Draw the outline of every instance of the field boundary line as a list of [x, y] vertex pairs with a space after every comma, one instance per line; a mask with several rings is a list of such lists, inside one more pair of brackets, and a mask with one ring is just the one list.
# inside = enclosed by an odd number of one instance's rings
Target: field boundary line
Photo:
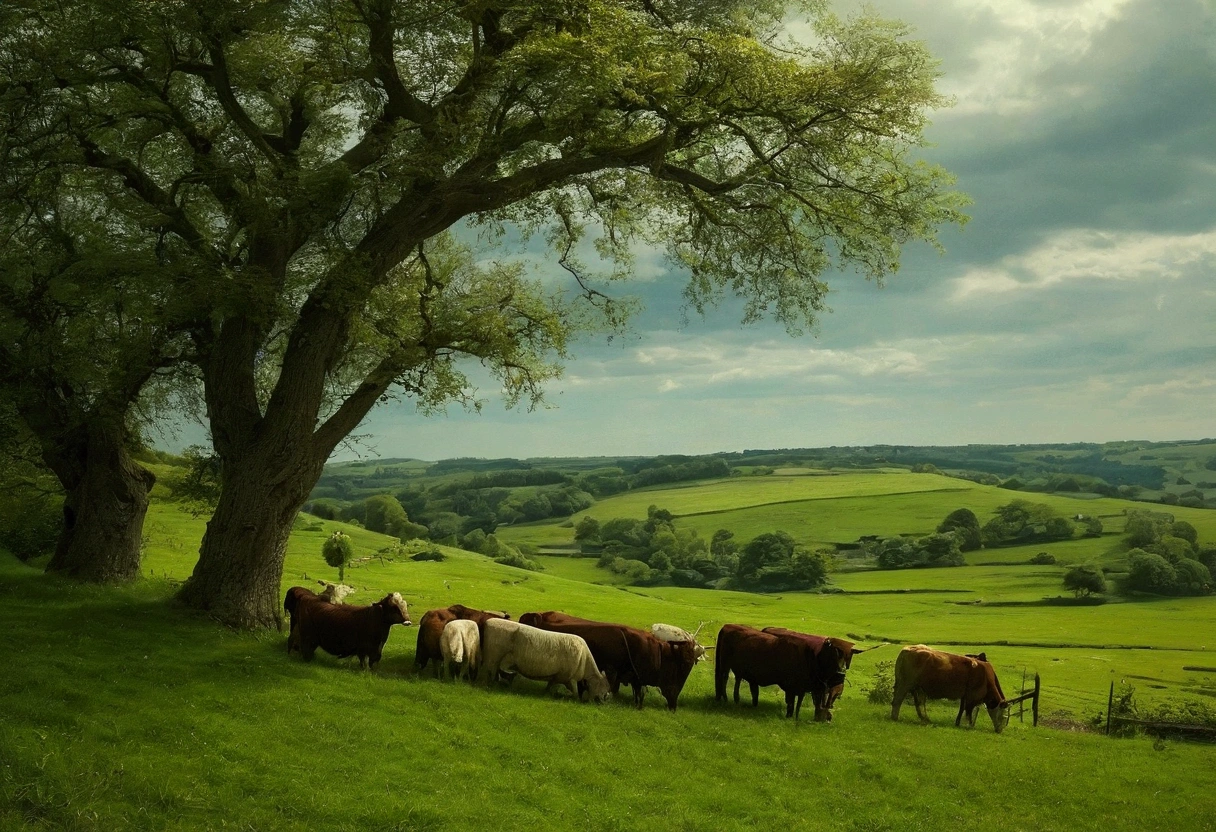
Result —
[[673, 513], [673, 517], [680, 519], [691, 517], [707, 516], [770, 506], [829, 501], [834, 500], [879, 498], [893, 496], [906, 496], [919, 494], [950, 493], [966, 492], [972, 490], [967, 488], [943, 488], [935, 489], [895, 492], [870, 495], [841, 495], [825, 497], [814, 497], [775, 501], [763, 503], [746, 505], [729, 508], [685, 513], [679, 514]]

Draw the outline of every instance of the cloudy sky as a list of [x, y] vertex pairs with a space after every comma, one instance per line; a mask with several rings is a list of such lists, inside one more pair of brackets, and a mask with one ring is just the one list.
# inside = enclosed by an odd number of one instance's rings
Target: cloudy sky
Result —
[[[479, 390], [486, 406], [476, 415], [452, 407], [445, 416], [421, 417], [408, 402], [383, 406], [360, 428], [362, 453], [418, 458], [693, 453], [760, 448], [874, 444], [955, 444], [1195, 438], [1216, 435], [1216, 3], [1199, 0], [872, 0], [871, 9], [909, 23], [941, 61], [941, 90], [955, 98], [955, 107], [935, 113], [925, 156], [948, 167], [974, 201], [966, 228], [946, 230], [944, 257], [923, 246], [906, 249], [903, 268], [881, 289], [852, 274], [828, 275], [830, 308], [816, 334], [794, 339], [772, 324], [741, 327], [736, 306], [684, 321], [680, 308], [680, 276], [667, 273], [660, 259], [643, 260], [635, 289], [648, 305], [628, 338], [579, 344], [563, 378], [551, 386], [549, 410], [506, 412], [491, 385]], [[836, 0], [837, 11], [852, 12], [861, 4]]]

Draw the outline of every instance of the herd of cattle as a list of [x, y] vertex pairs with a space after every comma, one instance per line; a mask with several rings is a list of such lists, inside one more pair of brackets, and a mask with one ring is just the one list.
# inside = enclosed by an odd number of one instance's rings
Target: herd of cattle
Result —
[[[701, 646], [694, 635], [672, 625], [655, 624], [650, 632], [624, 625], [584, 619], [553, 611], [524, 613], [514, 622], [507, 613], [484, 611], [458, 604], [428, 611], [419, 622], [415, 661], [418, 672], [434, 662], [437, 675], [511, 681], [516, 674], [566, 688], [599, 702], [618, 694], [622, 683], [631, 686], [635, 705], [642, 708], [646, 687], [657, 687], [671, 710], [676, 710], [678, 698], [693, 668], [709, 650], [714, 649], [715, 700], [726, 700], [730, 673], [735, 675], [733, 702], [738, 703], [741, 683], [748, 682], [753, 706], [758, 706], [759, 688], [776, 685], [785, 693], [786, 717], [798, 717], [805, 695], [810, 693], [817, 721], [830, 721], [854, 655], [864, 651], [852, 642], [775, 627], [760, 629], [738, 624], [723, 624], [714, 647]], [[357, 656], [362, 666], [376, 667], [393, 625], [412, 625], [407, 605], [398, 592], [368, 606], [345, 605], [332, 587], [320, 595], [300, 586], [289, 588], [283, 605], [290, 618], [289, 653], [297, 649], [308, 662], [319, 648], [339, 658]], [[921, 721], [928, 722], [925, 706], [927, 699], [953, 699], [960, 703], [956, 726], [965, 714], [973, 726], [978, 705], [985, 705], [998, 734], [1008, 722], [1009, 704], [985, 655], [956, 655], [917, 645], [903, 648], [896, 659], [892, 719], [897, 719], [902, 702], [911, 694]]]

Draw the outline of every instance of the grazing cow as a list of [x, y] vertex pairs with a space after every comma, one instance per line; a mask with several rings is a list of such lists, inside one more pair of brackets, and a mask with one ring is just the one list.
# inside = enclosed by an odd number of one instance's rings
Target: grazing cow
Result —
[[411, 625], [407, 605], [399, 593], [391, 593], [380, 601], [368, 606], [342, 605], [307, 599], [297, 605], [297, 629], [300, 651], [305, 661], [311, 661], [318, 647], [339, 658], [358, 656], [361, 667], [375, 667], [379, 662], [392, 625], [396, 624]]
[[[471, 682], [475, 680], [477, 674], [480, 640], [479, 629], [476, 621], [465, 619], [457, 619], [445, 623], [440, 642], [442, 658], [442, 668], [445, 675], [458, 679], [462, 672]], [[453, 667], [457, 664], [461, 665], [459, 673], [453, 674]]]
[[1006, 701], [991, 663], [966, 656], [938, 651], [923, 645], [914, 645], [903, 648], [896, 659], [894, 693], [891, 719], [897, 720], [902, 702], [909, 694], [913, 696], [918, 716], [924, 724], [929, 722], [925, 707], [927, 699], [958, 699], [970, 717], [981, 702], [986, 706], [996, 732], [1000, 733], [1007, 724], [1010, 707]]
[[514, 671], [528, 678], [547, 682], [546, 692], [562, 683], [574, 694], [576, 682], [580, 699], [584, 688], [595, 702], [605, 701], [610, 695], [608, 680], [598, 667], [586, 641], [575, 635], [547, 631], [504, 619], [491, 619], [485, 623], [482, 655], [487, 684], [492, 684], [497, 679], [499, 671]]
[[843, 692], [845, 679], [854, 654], [860, 652], [853, 643], [845, 640], [803, 633], [779, 627], [764, 628], [762, 632], [797, 640], [810, 646], [815, 656], [815, 681], [810, 691], [815, 710], [815, 721], [832, 721], [834, 704]]
[[699, 626], [696, 633], [690, 633], [677, 626], [660, 623], [651, 624], [651, 632], [656, 638], [666, 642], [680, 642], [687, 641], [692, 642], [696, 661], [699, 662], [704, 658], [707, 648], [696, 640], [701, 628]]
[[745, 625], [725, 624], [718, 633], [715, 661], [715, 699], [724, 701], [727, 697], [726, 688], [730, 673], [735, 673], [734, 702], [738, 704], [741, 681], [748, 681], [754, 706], [758, 706], [759, 687], [778, 685], [786, 696], [786, 717], [798, 717], [805, 694], [824, 685], [817, 675], [815, 654], [811, 645], [802, 640], [767, 633]]
[[553, 611], [539, 613], [528, 613], [520, 617], [520, 622], [546, 630], [577, 635], [585, 640], [600, 668], [608, 678], [613, 695], [618, 695], [621, 683], [632, 686], [635, 706], [643, 707], [646, 686], [657, 686], [671, 711], [676, 710], [680, 693], [696, 661], [695, 641], [666, 642], [645, 631], [624, 625], [587, 620]]
[[435, 671], [438, 676], [442, 659], [440, 643], [444, 626], [449, 622], [455, 620], [472, 620], [478, 624], [479, 636], [483, 635], [485, 621], [494, 618], [510, 619], [507, 613], [490, 612], [467, 607], [461, 604], [455, 604], [446, 608], [430, 610], [420, 619], [415, 656], [415, 672], [420, 673], [432, 659], [436, 662]]
[[[960, 705], [958, 713], [956, 717], [956, 727], [960, 727], [962, 716], [966, 713], [970, 726], [974, 726], [976, 717], [974, 704], [970, 709], [966, 709], [966, 700], [960, 700]], [[964, 654], [967, 658], [971, 658], [983, 662], [988, 662], [986, 652], [981, 652], [977, 654]]]

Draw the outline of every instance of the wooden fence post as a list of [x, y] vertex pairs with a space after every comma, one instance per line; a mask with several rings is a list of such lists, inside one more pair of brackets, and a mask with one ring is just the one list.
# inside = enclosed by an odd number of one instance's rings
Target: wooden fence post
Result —
[[1039, 715], [1039, 707], [1041, 680], [1040, 676], [1037, 672], [1035, 678], [1032, 711], [1033, 718], [1032, 727], [1037, 727]]
[[[1026, 670], [1024, 667], [1023, 672], [1023, 676], [1020, 691], [1020, 695], [1024, 696], [1026, 692]], [[1023, 698], [1019, 704], [1019, 722], [1024, 723], [1024, 700]]]
[[1111, 711], [1113, 707], [1113, 699], [1115, 683], [1112, 679], [1110, 687], [1110, 691], [1108, 699], [1108, 710], [1105, 730], [1105, 734], [1109, 737], [1111, 718]]

